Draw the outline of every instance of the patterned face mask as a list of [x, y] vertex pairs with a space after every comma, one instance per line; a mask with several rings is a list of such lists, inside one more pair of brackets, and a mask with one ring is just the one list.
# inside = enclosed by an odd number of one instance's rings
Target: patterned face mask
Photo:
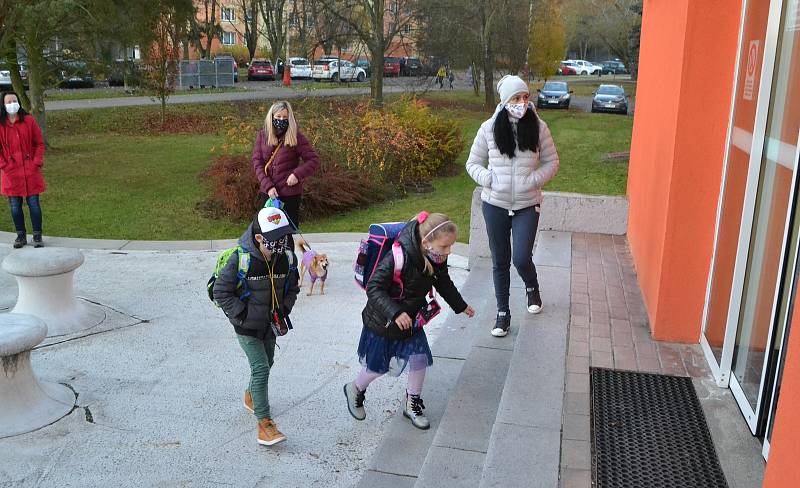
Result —
[[269, 251], [276, 254], [280, 254], [285, 252], [287, 247], [288, 241], [288, 235], [282, 237], [275, 241], [268, 241], [266, 240], [262, 241], [265, 248]]
[[517, 119], [521, 119], [525, 114], [527, 110], [527, 104], [525, 103], [512, 104], [508, 103], [505, 107], [509, 114], [513, 117]]
[[287, 119], [273, 119], [273, 125], [276, 130], [280, 133], [286, 132], [288, 130], [289, 126], [289, 120]]

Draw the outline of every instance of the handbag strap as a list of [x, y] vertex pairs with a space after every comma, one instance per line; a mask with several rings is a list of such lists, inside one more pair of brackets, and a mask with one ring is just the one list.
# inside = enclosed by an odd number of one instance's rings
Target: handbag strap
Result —
[[265, 165], [264, 168], [266, 174], [267, 170], [274, 160], [275, 157], [279, 150], [283, 144], [284, 141], [280, 141], [273, 151], [269, 159]]

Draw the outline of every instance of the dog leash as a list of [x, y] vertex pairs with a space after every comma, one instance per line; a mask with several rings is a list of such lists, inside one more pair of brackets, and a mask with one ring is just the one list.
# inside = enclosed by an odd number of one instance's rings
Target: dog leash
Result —
[[[274, 198], [270, 197], [264, 204], [264, 208], [272, 207], [277, 208], [283, 210], [284, 205], [282, 201], [278, 198]], [[294, 223], [289, 215], [284, 212], [291, 225], [297, 230], [297, 234], [301, 236], [306, 244], [307, 244], [310, 251], [315, 251], [304, 234], [300, 231], [299, 226]]]

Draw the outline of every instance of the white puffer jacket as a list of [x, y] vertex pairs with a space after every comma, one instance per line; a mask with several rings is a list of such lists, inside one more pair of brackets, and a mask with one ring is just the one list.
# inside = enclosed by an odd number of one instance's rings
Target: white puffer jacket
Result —
[[[482, 201], [507, 210], [515, 211], [542, 203], [543, 197], [541, 188], [557, 174], [559, 166], [559, 158], [550, 132], [545, 122], [539, 119], [539, 152], [517, 150], [514, 159], [502, 154], [495, 143], [493, 130], [495, 118], [503, 106], [499, 105], [492, 117], [481, 125], [474, 140], [466, 166], [468, 173], [477, 184], [483, 187], [481, 195]], [[531, 104], [527, 110], [535, 110]], [[516, 119], [511, 118], [512, 123], [516, 123]]]

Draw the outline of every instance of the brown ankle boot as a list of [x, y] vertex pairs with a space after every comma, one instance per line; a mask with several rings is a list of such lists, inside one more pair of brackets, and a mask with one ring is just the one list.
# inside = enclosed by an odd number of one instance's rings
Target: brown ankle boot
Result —
[[286, 440], [286, 436], [278, 430], [274, 422], [270, 419], [261, 419], [258, 424], [258, 429], [257, 442], [262, 445], [270, 446]]
[[254, 409], [253, 402], [251, 394], [249, 390], [246, 390], [244, 394], [244, 398], [243, 403], [245, 408], [252, 413], [254, 413]]

